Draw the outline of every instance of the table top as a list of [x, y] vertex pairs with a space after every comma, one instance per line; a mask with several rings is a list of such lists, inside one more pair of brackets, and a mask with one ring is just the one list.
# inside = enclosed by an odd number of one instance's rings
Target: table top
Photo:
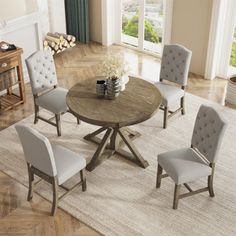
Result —
[[71, 112], [81, 120], [91, 124], [109, 127], [122, 127], [137, 124], [146, 120], [153, 116], [160, 106], [162, 98], [158, 89], [151, 83], [142, 79], [131, 77], [126, 85], [126, 89], [120, 93], [120, 95], [114, 100], [110, 100], [103, 98], [98, 98], [96, 92], [96, 80], [105, 78], [97, 77], [92, 80], [80, 82], [70, 89], [67, 95], [67, 104]]
[[[19, 55], [19, 54], [23, 53], [23, 50], [20, 48], [18, 46], [16, 50], [4, 51], [3, 52], [0, 48], [0, 59], [3, 59]], [[7, 42], [1, 41], [0, 44], [0, 46], [5, 43]]]

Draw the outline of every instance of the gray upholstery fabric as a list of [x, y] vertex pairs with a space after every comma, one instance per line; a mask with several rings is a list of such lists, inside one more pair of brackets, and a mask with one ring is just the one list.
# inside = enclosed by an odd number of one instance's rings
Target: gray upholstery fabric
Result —
[[53, 57], [50, 51], [38, 51], [36, 52], [26, 59], [26, 63], [30, 79], [31, 86], [33, 94], [35, 95], [46, 90], [51, 88], [55, 85], [57, 85], [57, 79], [55, 66]]
[[56, 176], [57, 174], [56, 165], [54, 159], [53, 152], [49, 140], [44, 136], [35, 130], [25, 125], [16, 125], [15, 127], [19, 136], [24, 152], [26, 161], [31, 164], [36, 168], [50, 176]]
[[161, 82], [157, 82], [159, 83], [155, 83], [156, 86], [159, 90], [162, 96], [162, 105], [167, 106], [168, 106], [168, 103], [170, 103], [176, 100], [178, 100], [185, 95], [185, 91], [182, 89], [176, 86], [165, 84]]
[[166, 172], [173, 180], [176, 184], [181, 184], [193, 181], [199, 178], [207, 176], [211, 174], [211, 169], [205, 162], [201, 160], [197, 153], [191, 148], [183, 148], [185, 149], [181, 149], [161, 154], [158, 155], [158, 162]]
[[192, 143], [193, 147], [197, 148], [201, 154], [205, 156], [211, 163], [216, 161], [218, 152], [222, 141], [222, 138], [226, 128], [226, 123], [220, 116], [216, 111], [216, 110], [211, 107], [203, 105], [202, 105], [199, 110], [196, 120], [192, 137], [191, 145]]
[[187, 84], [188, 75], [192, 52], [186, 48], [180, 45], [174, 44], [172, 45], [165, 45], [164, 47], [161, 64], [160, 79], [167, 80], [178, 84], [182, 86]]
[[58, 145], [52, 144], [53, 153], [54, 153], [55, 160], [57, 171], [58, 181], [59, 185], [62, 184], [81, 170], [85, 168], [86, 164], [86, 162], [84, 158], [69, 150], [63, 147]]
[[208, 164], [201, 158], [202, 154], [211, 163], [215, 162], [226, 126], [226, 123], [222, 119], [215, 109], [209, 106], [201, 105], [196, 120], [191, 143], [194, 148], [186, 148], [169, 152], [163, 153], [158, 155], [158, 162], [161, 166], [174, 181], [178, 184], [186, 183], [205, 176], [211, 175], [211, 169]]
[[26, 161], [41, 171], [50, 176], [57, 176], [59, 185], [63, 184], [66, 181], [81, 170], [85, 168], [86, 162], [84, 158], [73, 152], [65, 148], [55, 144], [51, 145], [48, 139], [44, 136], [35, 130], [25, 125], [16, 125], [15, 127], [17, 131], [21, 141], [23, 148], [25, 156]]
[[40, 96], [35, 99], [35, 103], [40, 106], [54, 113], [55, 114], [59, 114], [67, 111], [66, 97], [68, 90], [63, 88], [58, 87]]

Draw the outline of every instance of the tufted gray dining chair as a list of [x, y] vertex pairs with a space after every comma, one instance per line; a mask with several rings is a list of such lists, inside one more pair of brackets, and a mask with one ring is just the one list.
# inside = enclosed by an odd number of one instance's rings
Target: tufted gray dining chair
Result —
[[[53, 144], [51, 145], [48, 139], [44, 136], [35, 130], [25, 125], [16, 125], [15, 127], [19, 136], [22, 145], [26, 160], [28, 169], [29, 183], [29, 188], [27, 200], [30, 201], [33, 196], [33, 189], [42, 179], [53, 185], [53, 203], [51, 213], [51, 215], [55, 215], [57, 207], [57, 203], [65, 197], [74, 190], [77, 186], [82, 185], [82, 190], [86, 192], [86, 179], [84, 178], [83, 171], [86, 165], [85, 159], [79, 155], [61, 146]], [[80, 172], [80, 182], [76, 184], [70, 189], [63, 185], [66, 181], [79, 172]], [[58, 198], [58, 185], [66, 191], [63, 195]], [[40, 176], [41, 180], [34, 184], [34, 175]]]
[[[155, 83], [156, 86], [159, 90], [162, 96], [162, 105], [161, 107], [164, 111], [163, 129], [167, 127], [167, 120], [172, 116], [178, 112], [181, 112], [184, 116], [185, 112], [184, 102], [185, 94], [185, 90], [187, 83], [189, 69], [191, 58], [192, 52], [186, 48], [180, 45], [172, 44], [174, 45], [165, 45], [164, 47], [161, 65], [160, 77], [160, 81]], [[180, 100], [180, 108], [175, 111], [168, 110], [170, 105], [176, 100]], [[172, 83], [171, 84], [163, 83], [167, 81]]]
[[[37, 51], [26, 59], [26, 63], [29, 75], [31, 87], [34, 99], [35, 113], [35, 118], [34, 123], [36, 124], [39, 118], [40, 119], [52, 125], [57, 127], [57, 132], [58, 136], [61, 136], [61, 132], [60, 115], [68, 111], [66, 101], [66, 97], [68, 90], [57, 86], [57, 78], [55, 66], [53, 57], [50, 51]], [[55, 114], [56, 124], [50, 120], [44, 118], [39, 115], [39, 106]], [[78, 124], [79, 122], [78, 118], [77, 120]]]
[[[160, 189], [161, 183], [161, 179], [170, 176], [175, 183], [174, 199], [173, 204], [173, 209], [177, 209], [178, 205], [178, 200], [182, 198], [206, 191], [209, 191], [210, 196], [214, 198], [213, 183], [213, 179], [216, 161], [217, 161], [219, 150], [226, 127], [226, 123], [222, 119], [215, 109], [208, 106], [202, 105], [199, 110], [195, 123], [190, 148], [184, 148], [177, 150], [160, 154], [158, 156], [158, 165], [156, 187]], [[208, 183], [207, 187], [193, 191], [188, 183], [203, 177], [208, 177]], [[183, 185], [190, 191], [187, 193], [179, 194], [181, 185]], [[167, 174], [162, 174], [164, 168]]]

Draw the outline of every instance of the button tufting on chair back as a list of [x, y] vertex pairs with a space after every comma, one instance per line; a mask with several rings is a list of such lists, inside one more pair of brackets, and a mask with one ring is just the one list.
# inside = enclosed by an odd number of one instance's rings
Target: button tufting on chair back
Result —
[[226, 123], [225, 123], [217, 112], [212, 108], [208, 106], [202, 105], [199, 110], [195, 123], [191, 144], [193, 145], [193, 147], [197, 148], [199, 152], [207, 158], [210, 163], [212, 163], [216, 161], [217, 156], [220, 146], [224, 132], [226, 127]]
[[26, 63], [29, 74], [32, 91], [34, 95], [35, 95], [56, 85], [57, 85], [57, 79], [55, 66], [53, 57], [50, 51], [37, 51], [28, 58], [26, 59]]
[[186, 48], [180, 45], [174, 44], [176, 45], [165, 45], [164, 48], [162, 58], [161, 66], [160, 79], [165, 80], [167, 80], [178, 84], [182, 86], [183, 84], [183, 86], [187, 84], [188, 74], [190, 62], [191, 60], [192, 52]]

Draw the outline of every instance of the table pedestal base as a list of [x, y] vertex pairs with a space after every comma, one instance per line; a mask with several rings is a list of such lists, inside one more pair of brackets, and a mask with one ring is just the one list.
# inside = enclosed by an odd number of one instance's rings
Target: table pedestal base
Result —
[[[89, 172], [93, 170], [100, 164], [105, 160], [109, 158], [114, 154], [118, 154], [122, 156], [144, 168], [145, 168], [149, 165], [147, 161], [143, 158], [132, 142], [132, 140], [140, 136], [139, 132], [134, 132], [127, 128], [112, 128], [102, 127], [94, 132], [85, 136], [84, 139], [98, 144], [98, 147], [90, 162], [87, 164], [86, 168]], [[104, 131], [106, 131], [102, 139], [95, 137], [99, 134]], [[121, 148], [126, 145], [130, 151], [129, 153]]]

